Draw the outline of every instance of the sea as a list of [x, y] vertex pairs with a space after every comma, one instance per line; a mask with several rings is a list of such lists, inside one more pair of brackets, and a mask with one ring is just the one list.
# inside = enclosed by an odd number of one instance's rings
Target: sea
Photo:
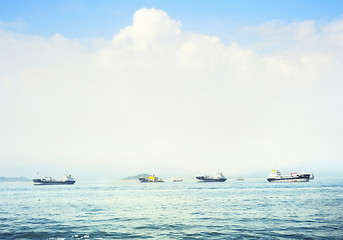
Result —
[[192, 179], [186, 179], [182, 182], [165, 181], [164, 183], [141, 183], [134, 181], [86, 182], [77, 181], [74, 185], [46, 186], [34, 186], [31, 182], [23, 183], [0, 183], [0, 239], [190, 239], [343, 239], [343, 178], [318, 177], [308, 182], [286, 183], [270, 183], [264, 178], [248, 178], [243, 181], [229, 179], [223, 183], [199, 183]]

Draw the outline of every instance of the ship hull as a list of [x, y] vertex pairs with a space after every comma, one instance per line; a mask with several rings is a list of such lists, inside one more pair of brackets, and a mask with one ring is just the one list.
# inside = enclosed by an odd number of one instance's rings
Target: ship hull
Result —
[[205, 178], [201, 176], [200, 177], [196, 177], [197, 181], [200, 182], [224, 182], [228, 179], [222, 178], [224, 179], [207, 178]]
[[75, 183], [77, 181], [43, 181], [40, 179], [33, 179], [34, 186], [35, 185], [71, 185]]
[[300, 176], [298, 177], [288, 177], [272, 178], [268, 178], [266, 179], [270, 182], [309, 182], [310, 177], [308, 176]]
[[154, 182], [148, 179], [143, 179], [139, 178], [139, 182], [141, 183], [145, 183]]

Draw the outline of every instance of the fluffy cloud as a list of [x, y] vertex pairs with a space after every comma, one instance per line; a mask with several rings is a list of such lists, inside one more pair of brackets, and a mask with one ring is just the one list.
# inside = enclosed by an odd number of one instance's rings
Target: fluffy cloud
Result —
[[305, 167], [321, 168], [328, 162], [337, 165], [343, 171], [339, 161], [343, 155], [339, 143], [343, 141], [342, 114], [339, 110], [342, 106], [342, 44], [343, 24], [342, 20], [320, 25], [313, 21], [287, 24], [275, 22], [245, 29], [247, 35], [254, 36], [255, 42], [249, 47], [243, 47], [237, 42], [226, 45], [217, 37], [182, 31], [180, 22], [172, 19], [163, 10], [141, 9], [134, 14], [132, 25], [123, 29], [109, 41], [100, 41], [89, 50], [89, 43], [74, 39], [69, 39], [57, 34], [49, 38], [21, 35], [0, 30], [0, 101], [1, 159], [13, 160], [1, 162], [1, 168], [8, 169], [13, 165], [39, 168], [48, 159], [54, 160], [56, 167], [72, 169], [81, 166], [88, 169], [103, 166], [102, 171], [112, 168], [114, 172], [152, 172], [185, 171], [191, 174], [201, 171], [214, 171], [221, 169], [228, 174], [235, 174], [248, 168], [266, 170], [277, 166], [294, 168]]
[[113, 43], [121, 47], [132, 48], [135, 50], [149, 50], [154, 48], [161, 43], [172, 41], [181, 33], [180, 27], [182, 23], [171, 20], [165, 11], [153, 9], [148, 10], [146, 9], [142, 9], [137, 11], [134, 15], [133, 20], [133, 25], [125, 28], [120, 31], [113, 39]]

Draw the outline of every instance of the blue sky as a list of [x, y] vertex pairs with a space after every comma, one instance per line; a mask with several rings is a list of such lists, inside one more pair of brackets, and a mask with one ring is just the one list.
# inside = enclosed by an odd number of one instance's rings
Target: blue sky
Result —
[[[267, 176], [272, 169], [278, 168], [284, 173], [311, 169], [318, 176], [343, 174], [343, 112], [343, 71], [343, 1], [8, 1], [0, 0], [0, 149], [0, 176], [35, 176], [36, 172], [59, 177], [67, 170], [78, 179], [92, 177], [117, 178], [144, 173], [155, 173], [163, 178], [177, 176], [193, 176], [200, 173], [213, 174], [220, 169], [227, 176]], [[94, 176], [94, 170], [101, 172], [101, 176]]]
[[24, 0], [9, 1], [1, 0], [0, 21], [7, 23], [22, 23], [18, 25], [5, 26], [2, 28], [24, 33], [43, 36], [48, 36], [58, 33], [70, 38], [103, 37], [109, 39], [120, 29], [132, 23], [132, 14], [137, 10], [143, 7], [161, 9], [165, 11], [174, 19], [182, 21], [182, 28], [186, 31], [194, 31], [206, 34], [219, 36], [224, 39], [229, 38], [227, 34], [245, 26], [254, 26], [268, 21], [279, 20], [287, 23], [308, 20], [315, 20], [321, 22], [327, 22], [338, 18], [342, 15], [343, 1], [334, 1], [304, 0], [274, 1], [268, 0], [256, 1], [252, 0], [236, 1], [199, 1], [195, 0], [185, 1], [91, 1], [72, 1], [68, 0], [54, 1], [37, 0], [37, 1]]

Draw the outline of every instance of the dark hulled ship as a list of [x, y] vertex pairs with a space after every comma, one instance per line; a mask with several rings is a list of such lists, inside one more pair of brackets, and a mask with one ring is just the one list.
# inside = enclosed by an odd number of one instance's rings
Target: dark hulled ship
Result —
[[55, 179], [51, 177], [47, 177], [43, 178], [42, 179], [38, 178], [33, 179], [34, 186], [35, 185], [66, 185], [64, 184], [70, 185], [74, 184], [76, 181], [74, 180], [70, 174], [65, 174], [62, 180], [55, 180]]
[[223, 172], [218, 172], [215, 176], [211, 177], [206, 175], [196, 176], [196, 179], [200, 182], [225, 182], [227, 180], [223, 174], [221, 173]]
[[296, 173], [292, 173], [289, 175], [281, 175], [281, 172], [278, 170], [272, 170], [271, 174], [268, 176], [267, 180], [270, 182], [309, 182], [309, 180], [314, 178], [313, 174], [311, 173], [302, 173], [300, 174]]

